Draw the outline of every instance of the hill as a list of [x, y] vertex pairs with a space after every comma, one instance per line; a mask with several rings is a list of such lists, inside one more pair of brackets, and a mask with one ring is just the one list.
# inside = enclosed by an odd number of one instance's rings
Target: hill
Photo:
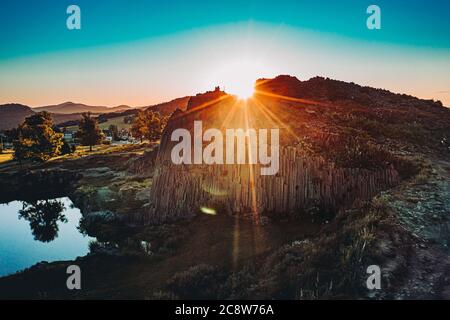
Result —
[[[120, 128], [127, 128], [131, 125], [129, 123], [125, 123], [124, 118], [127, 117], [133, 117], [137, 114], [140, 109], [149, 109], [162, 115], [166, 116], [170, 115], [177, 109], [186, 110], [190, 97], [182, 97], [166, 102], [154, 105], [148, 106], [139, 107], [137, 108], [111, 112], [112, 108], [109, 109], [109, 112], [98, 115], [98, 120], [102, 128], [107, 128], [110, 124], [116, 125]], [[70, 127], [77, 126], [77, 122], [78, 118], [73, 115], [75, 119], [68, 119], [67, 122], [61, 121], [57, 123], [61, 126], [66, 126]]]
[[150, 106], [142, 107], [145, 109], [149, 109], [155, 112], [159, 112], [162, 115], [171, 115], [176, 109], [185, 110], [186, 110], [190, 98], [191, 97], [187, 96], [185, 97], [179, 98], [166, 102]]
[[258, 79], [255, 84], [256, 90], [261, 92], [272, 93], [286, 97], [306, 99], [311, 99], [317, 101], [326, 100], [332, 102], [341, 102], [358, 103], [370, 108], [375, 107], [391, 107], [412, 105], [416, 107], [442, 107], [441, 101], [425, 100], [409, 95], [394, 93], [384, 89], [379, 89], [333, 79], [320, 77], [314, 77], [305, 81], [301, 81], [295, 77], [287, 75], [281, 75], [271, 79]]
[[16, 127], [19, 123], [23, 122], [25, 118], [35, 113], [33, 111], [30, 107], [20, 104], [11, 103], [13, 104], [8, 104], [0, 105], [0, 130], [8, 130]]
[[122, 105], [114, 107], [98, 106], [93, 106], [87, 105], [80, 103], [69, 102], [65, 102], [60, 104], [38, 107], [32, 109], [37, 112], [41, 111], [45, 111], [53, 113], [64, 114], [70, 114], [77, 113], [90, 112], [96, 114], [125, 111], [123, 110], [133, 109], [126, 105]]
[[[12, 103], [14, 104], [10, 104], [0, 105], [0, 130], [9, 130], [16, 127], [25, 120], [25, 118], [39, 111], [35, 109], [25, 105]], [[81, 117], [81, 113], [64, 114], [54, 113], [50, 113], [54, 123], [58, 124], [70, 121], [78, 121]]]

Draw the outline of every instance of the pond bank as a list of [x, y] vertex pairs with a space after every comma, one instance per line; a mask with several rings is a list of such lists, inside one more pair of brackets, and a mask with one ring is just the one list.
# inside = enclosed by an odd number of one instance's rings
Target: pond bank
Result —
[[27, 202], [23, 201], [15, 201], [5, 204], [0, 204], [0, 257], [0, 276], [8, 275], [32, 266], [37, 263], [44, 263], [62, 260], [73, 260], [80, 256], [86, 255], [89, 251], [89, 242], [95, 239], [82, 234], [79, 228], [80, 220], [82, 216], [80, 212], [67, 197], [62, 198], [48, 199]]

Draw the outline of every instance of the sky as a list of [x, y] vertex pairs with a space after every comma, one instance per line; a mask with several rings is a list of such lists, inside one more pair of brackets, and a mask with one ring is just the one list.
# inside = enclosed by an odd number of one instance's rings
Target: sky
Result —
[[[41, 0], [37, 1], [1, 0], [0, 5], [0, 103], [18, 102], [31, 106], [41, 106], [69, 101], [112, 106], [126, 104], [133, 106], [149, 105], [209, 90], [218, 85], [231, 93], [261, 77], [271, 77], [281, 74], [291, 74], [302, 80], [318, 75], [413, 95], [423, 98], [440, 100], [450, 107], [450, 1], [343, 0], [339, 1], [241, 0], [164, 0], [139, 1], [109, 0], [88, 1], [84, 0]], [[381, 7], [381, 30], [369, 30], [366, 25], [366, 9], [371, 3]], [[81, 30], [68, 30], [66, 26], [67, 8], [72, 3], [81, 8]]]

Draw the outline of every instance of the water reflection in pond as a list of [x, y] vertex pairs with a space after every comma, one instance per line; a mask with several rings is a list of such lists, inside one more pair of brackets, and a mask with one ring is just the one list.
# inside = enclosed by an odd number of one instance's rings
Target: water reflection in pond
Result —
[[23, 269], [41, 261], [73, 260], [78, 256], [82, 256], [88, 253], [89, 241], [93, 239], [80, 233], [77, 228], [81, 217], [79, 209], [75, 208], [69, 198], [57, 198], [59, 199], [40, 200], [31, 202], [15, 201], [5, 204], [0, 204], [0, 277]]
[[65, 223], [69, 222], [63, 212], [65, 207], [62, 201], [54, 199], [55, 200], [40, 200], [29, 203], [27, 202], [23, 202], [23, 207], [19, 212], [19, 218], [23, 218], [29, 222], [34, 239], [43, 242], [49, 242], [54, 240], [58, 235], [59, 227], [58, 222]]

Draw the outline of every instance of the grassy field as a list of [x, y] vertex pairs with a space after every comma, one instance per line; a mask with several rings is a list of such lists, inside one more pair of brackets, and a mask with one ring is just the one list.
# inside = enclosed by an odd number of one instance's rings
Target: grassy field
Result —
[[92, 151], [89, 151], [89, 146], [77, 146], [75, 152], [70, 154], [54, 157], [48, 161], [53, 161], [63, 159], [75, 159], [80, 158], [85, 156], [96, 155], [104, 155], [131, 150], [138, 148], [145, 145], [128, 144], [130, 145], [96, 145], [92, 147]]
[[[52, 158], [44, 164], [37, 162], [24, 161], [23, 165], [29, 169], [43, 166], [51, 166], [55, 163], [61, 163], [68, 160], [73, 160], [94, 155], [106, 155], [115, 154], [123, 152], [133, 151], [137, 154], [142, 154], [149, 145], [145, 144], [110, 145], [97, 145], [92, 147], [92, 151], [89, 151], [89, 146], [77, 146], [75, 152], [70, 154], [57, 156]], [[5, 172], [22, 169], [17, 161], [13, 161], [13, 150], [5, 150], [0, 156], [0, 171]]]
[[4, 150], [3, 153], [0, 153], [0, 163], [3, 163], [12, 160], [13, 156], [13, 151], [11, 150]]
[[123, 121], [124, 117], [122, 116], [120, 117], [108, 119], [108, 121], [103, 123], [100, 123], [99, 125], [102, 130], [104, 129], [108, 129], [110, 125], [115, 125], [117, 126], [119, 130], [124, 129], [129, 129], [131, 126], [131, 124], [125, 124]]
[[[110, 125], [115, 125], [117, 126], [119, 130], [124, 129], [129, 129], [131, 126], [131, 124], [125, 124], [123, 121], [124, 117], [122, 116], [120, 117], [119, 117], [108, 119], [108, 121], [103, 123], [100, 123], [99, 126], [102, 130], [104, 130], [108, 129]], [[74, 126], [69, 126], [65, 128], [69, 131], [78, 131], [78, 126], [76, 125]]]
[[[49, 161], [53, 161], [59, 159], [72, 159], [81, 157], [89, 155], [100, 154], [106, 154], [123, 150], [130, 148], [130, 145], [117, 146], [115, 145], [97, 145], [92, 147], [92, 151], [89, 151], [89, 146], [77, 146], [75, 152], [71, 154], [60, 156], [54, 157]], [[12, 160], [13, 158], [13, 150], [4, 150], [0, 155], [0, 164], [2, 164]]]

